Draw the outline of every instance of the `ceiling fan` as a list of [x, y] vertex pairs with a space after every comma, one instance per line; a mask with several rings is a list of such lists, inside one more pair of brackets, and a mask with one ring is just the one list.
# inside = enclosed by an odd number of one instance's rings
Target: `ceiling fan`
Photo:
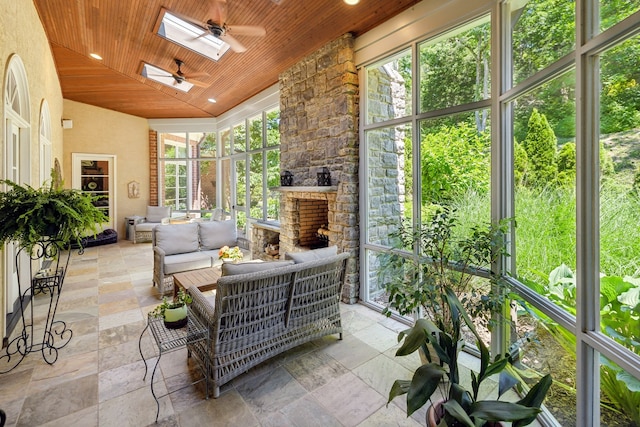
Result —
[[203, 72], [197, 73], [190, 73], [187, 76], [182, 70], [183, 61], [179, 59], [174, 59], [174, 61], [178, 67], [177, 72], [170, 72], [150, 64], [143, 62], [141, 74], [145, 77], [168, 86], [172, 86], [185, 92], [189, 91], [193, 86], [204, 87], [210, 86], [210, 84], [202, 81], [195, 80], [191, 77], [202, 76], [209, 76], [208, 74]]
[[176, 84], [180, 84], [186, 81], [187, 82], [199, 87], [207, 87], [211, 84], [201, 81], [195, 80], [191, 77], [202, 77], [209, 76], [209, 74], [205, 72], [189, 73], [189, 77], [182, 72], [181, 68], [184, 62], [176, 58], [174, 61], [178, 67], [177, 71], [171, 74]]
[[187, 18], [191, 22], [204, 28], [208, 31], [198, 37], [203, 37], [210, 34], [228, 44], [233, 51], [239, 53], [246, 51], [246, 47], [233, 36], [246, 36], [261, 37], [265, 36], [266, 32], [265, 28], [261, 26], [233, 25], [226, 22], [227, 14], [227, 0], [211, 0], [211, 6], [209, 10], [209, 18], [203, 24]]

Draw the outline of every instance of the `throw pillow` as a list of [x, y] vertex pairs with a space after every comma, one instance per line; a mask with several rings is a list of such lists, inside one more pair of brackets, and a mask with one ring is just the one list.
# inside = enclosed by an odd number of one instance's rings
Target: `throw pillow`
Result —
[[230, 220], [226, 221], [218, 221], [202, 222], [197, 224], [200, 228], [200, 239], [203, 250], [209, 250], [218, 249], [224, 246], [233, 246], [237, 245], [237, 230], [234, 221]]
[[198, 231], [198, 223], [187, 224], [157, 225], [154, 229], [156, 245], [164, 250], [166, 255], [170, 255], [184, 253], [195, 252], [199, 250]]
[[337, 255], [337, 246], [329, 246], [329, 247], [306, 251], [302, 252], [288, 253], [285, 254], [285, 259], [293, 260], [296, 264], [304, 262], [312, 261], [317, 260], [324, 259], [328, 257]]
[[249, 273], [260, 272], [277, 268], [293, 265], [294, 261], [274, 261], [270, 262], [249, 262], [233, 264], [235, 263], [223, 263], [221, 268], [222, 272], [222, 276], [226, 276]]

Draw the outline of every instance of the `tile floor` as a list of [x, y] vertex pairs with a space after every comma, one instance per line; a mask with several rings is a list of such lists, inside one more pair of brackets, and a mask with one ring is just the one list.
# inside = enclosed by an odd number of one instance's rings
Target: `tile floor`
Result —
[[[155, 424], [156, 404], [151, 394], [149, 380], [143, 382], [144, 368], [138, 348], [140, 334], [145, 325], [146, 314], [158, 303], [157, 290], [151, 286], [152, 268], [152, 253], [150, 245], [122, 241], [117, 244], [88, 248], [83, 255], [73, 254], [61, 295], [56, 319], [64, 320], [74, 334], [68, 345], [60, 350], [58, 359], [54, 365], [45, 364], [40, 353], [30, 353], [15, 370], [0, 375], [0, 408], [7, 412], [7, 426], [143, 426]], [[386, 397], [395, 378], [410, 378], [412, 370], [418, 363], [417, 358], [394, 358], [397, 331], [406, 327], [360, 305], [342, 305], [342, 316], [345, 333], [342, 341], [330, 336], [296, 348], [253, 369], [223, 387], [219, 399], [204, 399], [204, 385], [190, 385], [198, 372], [193, 361], [187, 358], [186, 349], [162, 355], [154, 385], [158, 394], [186, 387], [160, 399], [158, 425], [169, 426], [364, 426], [424, 426], [425, 409], [410, 418], [406, 417], [401, 397], [387, 406]], [[147, 332], [142, 339], [143, 352], [153, 367], [155, 352], [153, 340]], [[36, 297], [36, 324], [44, 319], [45, 295]]]

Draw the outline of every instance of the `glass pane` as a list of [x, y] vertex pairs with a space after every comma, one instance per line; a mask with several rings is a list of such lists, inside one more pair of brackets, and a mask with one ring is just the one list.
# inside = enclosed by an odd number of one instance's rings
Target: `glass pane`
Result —
[[564, 0], [531, 0], [526, 2], [512, 2], [512, 4], [522, 4], [521, 9], [513, 10], [511, 16], [516, 21], [512, 23], [514, 84], [519, 83], [571, 52], [575, 47], [575, 2]]
[[421, 214], [423, 222], [431, 218], [432, 204], [442, 204], [452, 206], [456, 209], [462, 224], [476, 223], [480, 221], [490, 222], [490, 154], [491, 143], [489, 110], [479, 110], [477, 111], [435, 119], [424, 120], [420, 122], [420, 154], [421, 176], [420, 180], [422, 205]]
[[266, 122], [267, 142], [267, 146], [274, 146], [280, 144], [280, 132], [279, 128], [280, 118], [280, 113], [279, 109], [276, 109], [266, 112], [266, 116], [267, 124]]
[[600, 8], [600, 30], [604, 31], [636, 12], [640, 9], [640, 0], [600, 0], [599, 4]]
[[191, 202], [190, 211], [205, 211], [214, 209], [216, 206], [216, 188], [217, 184], [216, 175], [216, 160], [208, 160], [206, 161], [195, 161], [192, 163], [193, 177], [190, 181], [192, 185], [191, 196]]
[[262, 114], [249, 119], [249, 149], [254, 150], [262, 148], [263, 144], [263, 137]]
[[411, 220], [413, 209], [413, 175], [411, 142], [412, 128], [410, 124], [367, 131], [365, 135], [367, 147], [367, 183], [368, 207], [367, 242], [375, 244], [390, 246], [389, 234], [397, 230], [403, 217]]
[[[267, 188], [269, 189], [280, 186], [280, 150], [270, 150], [266, 152], [267, 158]], [[267, 220], [279, 220], [280, 202], [280, 192], [270, 191], [268, 189], [267, 207]]]
[[248, 234], [246, 234], [247, 218], [246, 212], [242, 211], [236, 211], [236, 221], [238, 233], [238, 237], [244, 237]]
[[250, 155], [250, 212], [250, 218], [263, 219], [264, 194], [263, 193], [263, 180], [264, 176], [263, 171], [263, 154], [259, 153]]
[[491, 59], [490, 55], [491, 39], [490, 24], [487, 17], [470, 29], [465, 28], [446, 35], [444, 39], [440, 38], [436, 41], [427, 41], [419, 46], [420, 57], [419, 61], [420, 77], [420, 111], [425, 112], [487, 99], [490, 97], [490, 69]]
[[412, 86], [412, 56], [410, 50], [406, 50], [395, 57], [375, 66], [367, 67], [367, 123], [375, 123], [406, 116], [412, 114], [411, 102]]
[[519, 370], [521, 382], [530, 387], [544, 375], [551, 374], [553, 382], [545, 399], [545, 405], [561, 426], [566, 427], [576, 426], [576, 343], [575, 337], [568, 331], [549, 319], [533, 307], [516, 304], [513, 312], [517, 312], [517, 321], [512, 324], [512, 336], [515, 343], [510, 350], [515, 356], [517, 361], [515, 365]]
[[245, 160], [240, 160], [235, 162], [236, 184], [236, 199], [235, 204], [238, 206], [245, 206], [246, 196], [246, 185], [247, 181], [246, 177]]
[[171, 206], [174, 211], [185, 211], [187, 208], [187, 190], [186, 186], [187, 178], [187, 164], [183, 162], [168, 161], [164, 163], [163, 185], [164, 197], [163, 206]]
[[574, 94], [575, 73], [568, 72], [537, 88], [514, 102], [514, 159], [516, 236], [517, 270], [518, 277], [526, 284], [570, 313], [575, 314], [575, 292], [574, 273], [576, 266], [575, 252], [576, 238], [576, 190], [575, 104]]
[[197, 148], [196, 157], [216, 157], [217, 148], [216, 133], [202, 133], [199, 138]]
[[225, 159], [221, 161], [222, 175], [222, 179], [221, 183], [222, 189], [222, 208], [227, 212], [231, 212], [232, 203], [231, 196], [231, 159]]
[[640, 380], [632, 376], [610, 360], [601, 355], [600, 358], [600, 374], [601, 426], [640, 426]]
[[160, 133], [158, 137], [159, 139], [159, 156], [165, 158], [185, 158], [187, 154], [186, 145], [187, 137], [186, 133]]
[[237, 125], [233, 127], [233, 140], [234, 150], [236, 153], [245, 152], [246, 150], [246, 127], [245, 123]]
[[229, 129], [225, 129], [220, 132], [220, 138], [222, 149], [222, 154], [223, 156], [227, 156], [231, 154], [231, 144], [230, 131]]
[[601, 330], [634, 353], [640, 354], [640, 310], [640, 230], [640, 174], [638, 130], [640, 126], [640, 88], [636, 82], [640, 65], [640, 37], [637, 36], [605, 51], [600, 58], [600, 263]]

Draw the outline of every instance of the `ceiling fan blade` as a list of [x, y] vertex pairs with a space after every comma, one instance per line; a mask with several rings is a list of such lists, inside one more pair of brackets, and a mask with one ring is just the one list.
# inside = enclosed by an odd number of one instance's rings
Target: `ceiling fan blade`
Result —
[[211, 86], [210, 85], [209, 83], [208, 83], [196, 80], [187, 79], [186, 82], [189, 83], [194, 84], [192, 85], [204, 88]]
[[221, 34], [220, 39], [229, 44], [231, 49], [235, 52], [238, 53], [242, 53], [246, 51], [246, 47], [243, 45], [237, 40], [234, 37], [227, 33], [226, 33], [222, 35]]
[[234, 25], [227, 25], [225, 30], [233, 35], [254, 36], [258, 37], [262, 37], [266, 35], [266, 31], [264, 27], [258, 26]]
[[210, 8], [208, 20], [209, 18], [215, 22], [223, 23], [226, 21], [227, 13], [227, 5], [226, 0], [213, 0]]
[[193, 77], [197, 78], [200, 77], [211, 77], [209, 76], [211, 75], [206, 72], [188, 72], [186, 78], [189, 79]]

